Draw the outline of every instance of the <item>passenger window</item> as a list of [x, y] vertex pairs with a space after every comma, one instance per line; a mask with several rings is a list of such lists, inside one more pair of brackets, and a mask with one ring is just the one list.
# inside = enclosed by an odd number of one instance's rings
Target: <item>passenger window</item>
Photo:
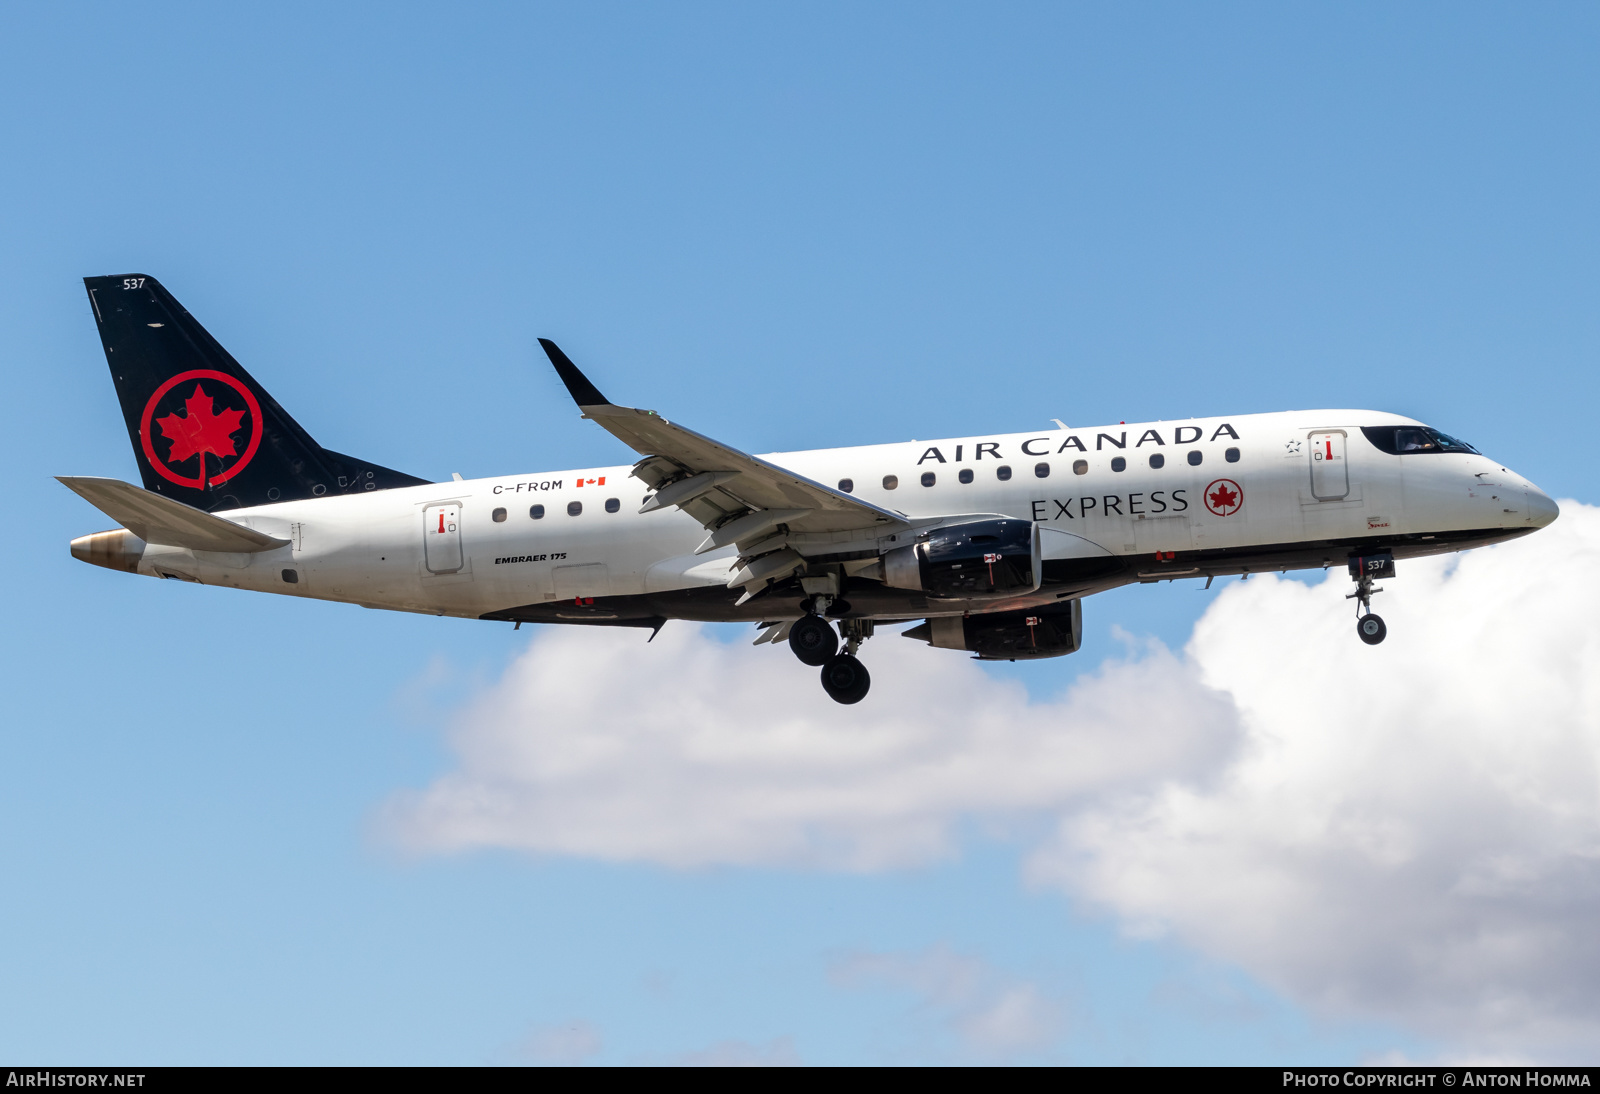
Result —
[[536, 504], [530, 507], [529, 514], [530, 518], [535, 520], [542, 519], [545, 515], [545, 507], [541, 504]]
[[897, 488], [898, 484], [898, 476], [891, 474], [884, 476], [882, 483], [884, 490], [893, 490]]
[[1083, 475], [1087, 473], [1088, 469], [1088, 462], [1082, 458], [1074, 461], [1072, 468], [1074, 475]]
[[962, 469], [958, 474], [958, 479], [961, 484], [969, 484], [973, 481], [974, 475], [972, 469]]
[[583, 502], [574, 500], [567, 505], [567, 512], [569, 516], [575, 517], [581, 514], [583, 510]]
[[930, 487], [934, 486], [937, 480], [936, 474], [930, 471], [922, 474], [921, 479], [921, 485], [925, 487]]
[[849, 478], [843, 478], [838, 481], [838, 489], [842, 492], [849, 493], [853, 493], [853, 480]]
[[997, 479], [1001, 481], [1009, 481], [1012, 476], [1012, 469], [1007, 465], [1002, 465], [996, 469]]
[[1192, 466], [1198, 466], [1202, 463], [1203, 457], [1202, 452], [1198, 450], [1193, 450], [1188, 453], [1187, 458], [1188, 463]]
[[1229, 447], [1225, 452], [1225, 461], [1231, 463], [1237, 463], [1240, 459], [1240, 450], [1236, 447]]
[[496, 508], [491, 512], [493, 522], [504, 522], [507, 518], [507, 510], [504, 508]]
[[1149, 466], [1153, 469], [1161, 469], [1164, 465], [1164, 454], [1160, 453], [1152, 453], [1149, 458]]
[[616, 498], [611, 498], [606, 500], [604, 508], [607, 513], [617, 513], [620, 508], [620, 500]]
[[1113, 472], [1123, 472], [1126, 468], [1126, 462], [1125, 458], [1119, 456], [1112, 459], [1111, 464], [1111, 468]]
[[1048, 477], [1050, 473], [1050, 465], [1046, 462], [1040, 462], [1034, 467], [1034, 472], [1037, 477], [1042, 479]]

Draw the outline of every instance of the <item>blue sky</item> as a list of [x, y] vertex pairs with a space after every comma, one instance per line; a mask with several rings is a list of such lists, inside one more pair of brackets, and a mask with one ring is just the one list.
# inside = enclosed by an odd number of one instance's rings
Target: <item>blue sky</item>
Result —
[[[2, 658], [8, 712], [0, 738], [0, 1055], [43, 1062], [484, 1063], [549, 1060], [1333, 1062], [1461, 1050], [1450, 1020], [1332, 998], [1299, 975], [1252, 965], [1198, 927], [1152, 934], [1103, 890], [1038, 881], [1031, 836], [958, 817], [952, 853], [868, 869], [762, 860], [674, 866], [641, 855], [397, 848], [384, 810], [458, 766], [457, 726], [521, 664], [564, 636], [134, 579], [74, 563], [65, 544], [105, 522], [49, 476], [135, 472], [79, 278], [138, 270], [157, 276], [323, 444], [433, 479], [626, 461], [618, 442], [579, 418], [533, 341], [553, 336], [616, 401], [652, 407], [747, 451], [777, 451], [1088, 422], [1357, 405], [1408, 413], [1474, 442], [1559, 497], [1597, 501], [1582, 449], [1596, 402], [1600, 13], [1585, 5], [1219, 5], [367, 6], [11, 8], [0, 39], [0, 351], [14, 412], [0, 443], [22, 506]], [[1042, 704], [1151, 636], [1178, 650], [1218, 595], [1174, 585], [1110, 593], [1085, 605], [1090, 644], [1072, 659], [992, 670]], [[1030, 991], [1048, 1031], [1005, 1043], [973, 1034], [986, 1006]]]

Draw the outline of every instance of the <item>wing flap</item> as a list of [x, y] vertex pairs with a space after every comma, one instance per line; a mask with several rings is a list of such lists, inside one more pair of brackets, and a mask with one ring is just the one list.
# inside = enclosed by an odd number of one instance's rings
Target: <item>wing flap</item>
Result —
[[898, 521], [900, 516], [694, 432], [651, 411], [609, 405], [583, 408], [585, 415], [641, 454], [663, 456], [692, 474], [717, 470], [737, 472], [737, 476], [718, 487], [718, 491], [751, 508], [804, 508], [828, 515], [827, 526], [808, 530], [849, 530]]
[[[702, 549], [764, 537], [779, 523], [799, 533], [859, 532], [876, 529], [888, 530], [906, 523], [902, 516], [731, 447], [668, 420], [655, 412], [611, 404], [552, 341], [539, 340], [583, 414], [646, 458], [636, 463], [633, 474], [663, 497], [660, 504], [647, 503], [647, 508], [664, 508], [675, 504], [713, 533]], [[665, 491], [709, 473], [717, 480], [706, 489], [686, 486], [682, 500], [673, 501]], [[776, 519], [758, 518], [761, 513], [783, 513]]]

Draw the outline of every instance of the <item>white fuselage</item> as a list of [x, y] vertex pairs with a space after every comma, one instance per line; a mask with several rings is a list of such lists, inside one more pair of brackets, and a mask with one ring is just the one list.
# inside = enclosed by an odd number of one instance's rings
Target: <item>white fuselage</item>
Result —
[[[1250, 570], [1252, 551], [1299, 553], [1293, 565], [1343, 564], [1344, 551], [1330, 549], [1319, 561], [1315, 545], [1409, 537], [1415, 555], [1440, 536], [1438, 550], [1505, 537], [1541, 527], [1555, 517], [1555, 506], [1537, 487], [1485, 456], [1463, 453], [1389, 456], [1364, 439], [1360, 426], [1419, 425], [1409, 419], [1370, 411], [1320, 410], [1048, 431], [773, 454], [762, 458], [832, 487], [912, 518], [994, 513], [1028, 520], [1075, 537], [1047, 537], [1046, 558], [1105, 553], [1122, 560], [1121, 575], [1100, 587], [1155, 578]], [[406, 611], [475, 617], [517, 606], [725, 587], [735, 548], [694, 555], [707, 531], [677, 508], [638, 513], [648, 491], [623, 465], [448, 482], [233, 510], [218, 515], [291, 543], [257, 554], [224, 554], [148, 545], [137, 569], [143, 574]], [[1187, 559], [1177, 569], [1162, 571], [1167, 551]], [[763, 618], [759, 603], [738, 618]]]

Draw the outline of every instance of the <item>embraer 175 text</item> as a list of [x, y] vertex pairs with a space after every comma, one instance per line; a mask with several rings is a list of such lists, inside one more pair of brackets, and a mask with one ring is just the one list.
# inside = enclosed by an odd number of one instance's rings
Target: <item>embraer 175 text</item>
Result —
[[75, 558], [126, 572], [398, 610], [492, 620], [659, 629], [668, 619], [757, 622], [757, 643], [786, 641], [803, 664], [820, 667], [824, 690], [842, 704], [862, 700], [871, 680], [856, 653], [878, 624], [924, 620], [902, 635], [991, 660], [1062, 656], [1080, 648], [1082, 597], [1130, 583], [1345, 565], [1354, 581], [1358, 636], [1379, 644], [1387, 628], [1369, 608], [1375, 580], [1394, 576], [1395, 560], [1466, 549], [1522, 536], [1555, 520], [1559, 508], [1537, 487], [1464, 443], [1408, 418], [1362, 410], [1319, 410], [1071, 429], [751, 456], [647, 411], [611, 404], [553, 342], [540, 342], [580, 409], [642, 458], [628, 465], [434, 483], [320, 447], [153, 277], [130, 275], [85, 280], [145, 488], [108, 478], [68, 477], [60, 480], [123, 527], [73, 540]]

